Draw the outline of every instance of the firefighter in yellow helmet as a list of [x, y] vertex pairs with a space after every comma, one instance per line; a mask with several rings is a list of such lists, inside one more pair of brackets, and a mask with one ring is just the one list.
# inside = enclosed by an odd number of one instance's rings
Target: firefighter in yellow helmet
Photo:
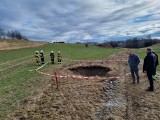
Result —
[[61, 64], [62, 60], [62, 57], [59, 50], [57, 56], [58, 60], [58, 64]]
[[35, 56], [36, 64], [39, 65], [40, 65], [40, 60], [39, 51], [35, 51]]

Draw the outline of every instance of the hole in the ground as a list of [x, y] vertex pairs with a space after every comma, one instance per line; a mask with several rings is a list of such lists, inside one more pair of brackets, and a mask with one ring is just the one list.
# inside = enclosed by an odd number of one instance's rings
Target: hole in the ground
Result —
[[108, 72], [112, 70], [111, 69], [107, 67], [97, 66], [84, 66], [86, 67], [78, 66], [80, 67], [70, 68], [68, 69], [70, 70], [75, 74], [86, 76], [97, 76], [95, 75], [100, 76], [104, 76], [108, 75]]

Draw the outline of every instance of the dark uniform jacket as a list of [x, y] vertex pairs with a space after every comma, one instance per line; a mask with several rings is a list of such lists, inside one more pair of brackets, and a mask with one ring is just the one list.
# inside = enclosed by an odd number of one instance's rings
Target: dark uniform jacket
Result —
[[44, 59], [44, 55], [45, 54], [41, 53], [40, 54], [41, 59]]
[[154, 52], [151, 53], [155, 54], [156, 59], [155, 57], [156, 60], [155, 61], [155, 66], [159, 65], [158, 55]]
[[54, 59], [54, 53], [51, 53], [50, 55], [51, 59]]
[[155, 65], [154, 58], [155, 54], [154, 56], [152, 52], [150, 53], [148, 53], [144, 60], [143, 68], [143, 72], [146, 71], [153, 74], [155, 69]]

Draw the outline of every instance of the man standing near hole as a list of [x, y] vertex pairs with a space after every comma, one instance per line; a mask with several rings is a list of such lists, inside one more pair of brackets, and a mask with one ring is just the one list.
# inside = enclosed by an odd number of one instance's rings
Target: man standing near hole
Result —
[[139, 83], [139, 65], [140, 61], [139, 56], [135, 54], [131, 51], [130, 50], [129, 55], [128, 62], [130, 67], [130, 71], [132, 76], [132, 81], [133, 79], [132, 84], [135, 84], [136, 83], [136, 79], [134, 78], [137, 78], [137, 83]]
[[144, 57], [143, 71], [144, 73], [146, 71], [150, 86], [149, 85], [148, 89], [145, 90], [150, 91], [154, 91], [153, 79], [152, 75], [153, 76], [155, 72], [155, 54], [153, 53], [151, 48], [147, 48], [146, 52], [147, 54], [145, 58]]

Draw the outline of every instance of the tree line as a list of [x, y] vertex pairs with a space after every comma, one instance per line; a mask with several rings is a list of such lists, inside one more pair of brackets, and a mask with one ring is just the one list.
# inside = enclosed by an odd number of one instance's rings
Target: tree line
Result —
[[105, 42], [100, 44], [96, 44], [97, 46], [104, 47], [110, 47], [114, 48], [116, 47], [131, 48], [142, 48], [150, 46], [155, 44], [160, 43], [160, 40], [158, 39], [154, 39], [150, 37], [151, 38], [139, 38], [135, 37], [137, 38], [133, 38], [123, 41], [113, 41]]
[[8, 39], [22, 40], [28, 40], [28, 38], [20, 33], [20, 32], [16, 30], [12, 30], [7, 32], [5, 32], [5, 30], [0, 27], [0, 38], [6, 39], [10, 38]]

